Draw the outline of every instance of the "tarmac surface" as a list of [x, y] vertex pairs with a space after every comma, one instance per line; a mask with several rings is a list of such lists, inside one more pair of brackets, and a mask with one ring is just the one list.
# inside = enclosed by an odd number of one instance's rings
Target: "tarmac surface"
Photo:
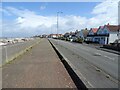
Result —
[[56, 53], [50, 44], [47, 39], [42, 39], [40, 43], [35, 46], [29, 51], [9, 64], [8, 64], [2, 68], [2, 87], [5, 88], [76, 88], [76, 87], [68, 73], [64, 66], [58, 57]]
[[118, 57], [119, 55], [112, 53], [107, 52], [94, 48], [81, 44], [68, 42], [60, 40], [50, 39], [51, 42], [55, 47], [58, 51], [65, 59], [73, 69], [75, 72], [84, 83], [87, 87], [88, 88], [118, 88], [118, 62]]

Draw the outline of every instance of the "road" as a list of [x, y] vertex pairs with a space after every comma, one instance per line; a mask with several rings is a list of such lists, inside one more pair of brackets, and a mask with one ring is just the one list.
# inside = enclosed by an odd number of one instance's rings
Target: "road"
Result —
[[33, 44], [37, 42], [39, 40], [37, 39], [34, 40], [23, 42], [18, 43], [4, 46], [0, 46], [0, 61], [1, 61], [0, 65], [5, 63], [6, 61], [7, 60], [14, 56], [16, 54], [28, 47]]
[[51, 39], [49, 40], [52, 42], [62, 55], [64, 55], [65, 58], [68, 59], [72, 66], [79, 76], [81, 78], [82, 78], [84, 83], [89, 85], [86, 87], [99, 88], [117, 88], [118, 86], [118, 55], [116, 54], [111, 53], [95, 49], [95, 48], [88, 47], [88, 46], [76, 43], [73, 43], [59, 40]]

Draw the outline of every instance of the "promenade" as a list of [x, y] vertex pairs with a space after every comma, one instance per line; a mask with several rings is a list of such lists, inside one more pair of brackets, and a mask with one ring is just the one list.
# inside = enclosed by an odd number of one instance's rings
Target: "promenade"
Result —
[[32, 49], [11, 63], [6, 65], [2, 68], [2, 87], [5, 88], [76, 88], [76, 87], [71, 78], [66, 70], [64, 66], [58, 57], [56, 53], [52, 47], [47, 39], [42, 39], [39, 44], [35, 45]]

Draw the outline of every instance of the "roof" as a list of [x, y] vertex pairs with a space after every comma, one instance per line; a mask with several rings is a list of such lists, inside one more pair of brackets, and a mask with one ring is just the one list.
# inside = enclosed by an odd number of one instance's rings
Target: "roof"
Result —
[[75, 35], [77, 33], [73, 32], [70, 32], [70, 35]]
[[99, 28], [91, 28], [90, 31], [92, 31], [94, 34], [97, 33], [98, 29]]
[[85, 38], [88, 34], [90, 32], [88, 31], [90, 30], [82, 30], [82, 32]]
[[117, 26], [119, 25], [106, 25], [106, 26], [111, 32], [115, 32], [118, 31], [118, 30], [120, 27]]
[[103, 26], [99, 26], [98, 30], [97, 30], [96, 34], [99, 30], [99, 29], [103, 29], [105, 27]]
[[93, 33], [96, 33], [98, 29], [99, 28], [92, 28]]
[[105, 27], [103, 26], [98, 27], [103, 29]]

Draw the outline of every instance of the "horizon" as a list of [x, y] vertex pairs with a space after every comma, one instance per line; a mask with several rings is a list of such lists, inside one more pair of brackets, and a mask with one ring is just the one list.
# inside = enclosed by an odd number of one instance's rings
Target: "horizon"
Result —
[[0, 8], [0, 12], [2, 12], [2, 36], [0, 37], [30, 37], [32, 36], [46, 34], [57, 33], [57, 11], [62, 12], [64, 13], [59, 13], [59, 20], [58, 18], [59, 24], [58, 33], [62, 33], [63, 34], [66, 32], [75, 31], [76, 29], [80, 30], [86, 28], [90, 29], [91, 28], [97, 28], [100, 26], [102, 26], [108, 23], [110, 23], [110, 25], [118, 25], [118, 2], [116, 2], [120, 0], [111, 1], [113, 0], [105, 0], [107, 1], [99, 2], [56, 2], [2, 2], [2, 7]]

